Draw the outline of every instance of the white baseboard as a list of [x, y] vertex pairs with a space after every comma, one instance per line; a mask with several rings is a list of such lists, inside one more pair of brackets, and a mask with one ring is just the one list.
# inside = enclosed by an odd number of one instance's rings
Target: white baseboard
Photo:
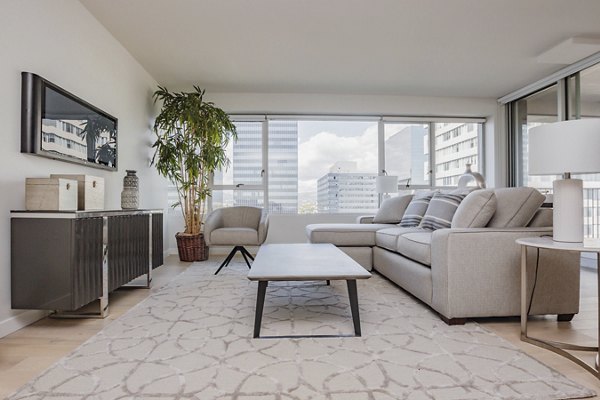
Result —
[[38, 310], [28, 310], [14, 316], [8, 318], [0, 322], [0, 338], [1, 338], [17, 331], [47, 316], [49, 313], [48, 311]]

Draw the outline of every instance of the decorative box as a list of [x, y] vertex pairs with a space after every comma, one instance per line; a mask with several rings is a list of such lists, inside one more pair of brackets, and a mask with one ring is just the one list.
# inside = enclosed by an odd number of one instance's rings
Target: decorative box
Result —
[[77, 210], [78, 201], [77, 194], [77, 180], [53, 178], [26, 178], [26, 210], [33, 210], [56, 211], [73, 211]]
[[104, 210], [104, 178], [87, 175], [52, 174], [50, 178], [60, 178], [76, 180], [78, 184], [77, 188], [78, 198], [78, 210]]

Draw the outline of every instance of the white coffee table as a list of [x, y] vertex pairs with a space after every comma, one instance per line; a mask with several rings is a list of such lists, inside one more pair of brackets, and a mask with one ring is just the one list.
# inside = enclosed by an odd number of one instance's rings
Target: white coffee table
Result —
[[269, 281], [317, 281], [346, 280], [349, 294], [350, 305], [356, 337], [361, 335], [356, 279], [369, 279], [372, 275], [351, 258], [332, 244], [268, 244], [262, 246], [259, 250], [248, 275], [249, 280], [258, 281], [258, 290], [256, 306], [254, 329], [254, 338], [259, 338], [266, 290]]

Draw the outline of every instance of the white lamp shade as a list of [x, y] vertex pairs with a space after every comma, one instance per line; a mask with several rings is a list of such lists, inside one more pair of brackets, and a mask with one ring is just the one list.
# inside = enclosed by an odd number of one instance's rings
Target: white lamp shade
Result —
[[376, 189], [377, 193], [394, 193], [398, 192], [398, 176], [376, 176]]
[[529, 175], [561, 174], [565, 173], [580, 174], [600, 172], [600, 118], [572, 120], [542, 125], [529, 129], [529, 149], [528, 153], [529, 161]]

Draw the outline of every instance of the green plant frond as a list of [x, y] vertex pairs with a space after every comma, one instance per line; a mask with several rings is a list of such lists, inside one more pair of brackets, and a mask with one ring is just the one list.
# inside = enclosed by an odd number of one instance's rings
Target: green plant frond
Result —
[[225, 150], [231, 140], [237, 140], [237, 132], [234, 124], [226, 113], [211, 102], [204, 102], [205, 91], [196, 85], [193, 92], [169, 92], [166, 87], [159, 86], [153, 95], [154, 103], [162, 102], [162, 108], [154, 123], [155, 141], [152, 146], [155, 150], [151, 162], [160, 174], [168, 178], [177, 188], [180, 201], [175, 204], [181, 206], [186, 226], [186, 233], [200, 232], [202, 214], [206, 208], [204, 203], [210, 195], [209, 179], [216, 169], [229, 167], [230, 163]]

